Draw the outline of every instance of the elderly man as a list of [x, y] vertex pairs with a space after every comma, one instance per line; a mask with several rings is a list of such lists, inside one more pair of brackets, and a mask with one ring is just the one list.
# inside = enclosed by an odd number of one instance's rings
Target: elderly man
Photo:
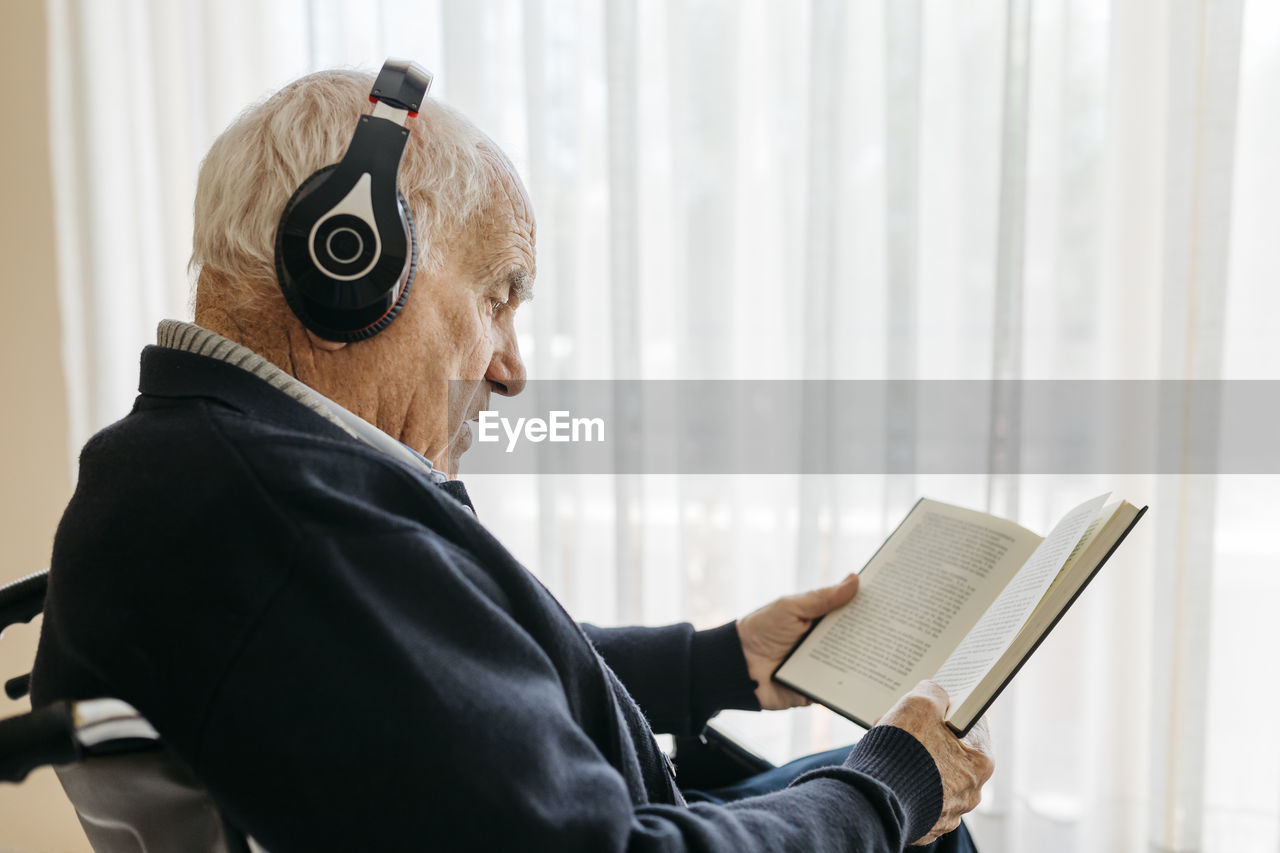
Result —
[[[304, 77], [244, 114], [216, 141], [202, 166], [197, 197], [193, 264], [199, 268], [194, 324], [166, 321], [142, 357], [140, 394], [131, 415], [94, 437], [83, 450], [78, 488], [56, 535], [50, 591], [33, 686], [37, 702], [113, 694], [135, 705], [208, 789], [230, 820], [270, 850], [894, 850], [943, 837], [976, 802], [992, 766], [982, 747], [958, 741], [942, 723], [946, 694], [926, 682], [890, 711], [851, 752], [800, 776], [786, 789], [741, 800], [725, 791], [687, 803], [652, 732], [694, 733], [721, 708], [786, 708], [805, 701], [772, 682], [769, 674], [814, 619], [851, 599], [858, 581], [782, 599], [721, 628], [601, 629], [578, 625], [479, 522], [454, 474], [470, 440], [466, 420], [498, 394], [517, 395], [526, 381], [513, 322], [535, 279], [534, 219], [525, 191], [502, 152], [458, 114], [430, 100], [393, 113], [409, 132], [397, 176], [418, 236], [416, 276], [399, 282], [376, 334], [330, 335], [284, 294], [274, 246], [281, 210], [308, 174], [343, 158], [367, 104], [372, 78], [350, 71]], [[354, 257], [363, 243], [339, 233], [334, 252]], [[963, 829], [938, 843], [969, 850]]]

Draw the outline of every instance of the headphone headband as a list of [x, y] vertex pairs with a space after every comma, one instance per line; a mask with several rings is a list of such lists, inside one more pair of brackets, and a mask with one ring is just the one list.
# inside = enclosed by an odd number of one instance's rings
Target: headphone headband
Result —
[[309, 176], [295, 192], [283, 212], [276, 234], [276, 267], [280, 285], [290, 307], [308, 329], [327, 340], [352, 341], [369, 337], [385, 328], [398, 313], [411, 286], [418, 253], [410, 210], [395, 186], [399, 165], [410, 132], [404, 123], [419, 110], [431, 82], [431, 74], [410, 61], [388, 60], [378, 75], [369, 97], [376, 105], [372, 115], [361, 116], [345, 155], [340, 161]]
[[387, 59], [375, 81], [370, 94], [370, 100], [383, 102], [395, 108], [407, 111], [410, 116], [416, 116], [433, 80], [433, 74], [408, 60]]

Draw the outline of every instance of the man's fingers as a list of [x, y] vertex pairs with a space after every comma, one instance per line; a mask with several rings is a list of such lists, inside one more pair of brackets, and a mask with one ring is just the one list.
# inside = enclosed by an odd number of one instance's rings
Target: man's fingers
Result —
[[835, 585], [814, 590], [794, 596], [792, 600], [796, 606], [796, 613], [803, 618], [814, 619], [824, 615], [837, 608], [849, 603], [856, 594], [858, 587], [858, 575], [852, 573]]
[[906, 697], [917, 696], [926, 699], [937, 708], [940, 717], [945, 718], [950, 702], [949, 697], [945, 690], [935, 682], [928, 680], [922, 680], [908, 693]]
[[974, 724], [962, 742], [971, 747], [989, 755], [992, 753], [990, 732], [985, 715]]
[[985, 722], [975, 725], [965, 741], [959, 740], [943, 723], [950, 703], [947, 691], [935, 682], [924, 679], [884, 715], [884, 723], [902, 728], [917, 739], [933, 758], [942, 781], [943, 807], [940, 817], [928, 834], [916, 843], [926, 843], [954, 829], [962, 815], [977, 805], [981, 796], [981, 787], [992, 775], [994, 764], [985, 749], [987, 734]]

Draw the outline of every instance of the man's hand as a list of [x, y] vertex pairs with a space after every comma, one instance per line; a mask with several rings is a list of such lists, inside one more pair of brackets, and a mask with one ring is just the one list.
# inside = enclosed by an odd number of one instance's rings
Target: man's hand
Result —
[[772, 673], [816, 619], [852, 600], [858, 590], [858, 576], [852, 573], [839, 584], [779, 599], [738, 620], [737, 629], [750, 677], [757, 682], [755, 694], [763, 710], [777, 710], [809, 704], [810, 700], [772, 681]]
[[938, 684], [927, 680], [921, 682], [880, 718], [876, 725], [891, 725], [909, 732], [925, 747], [934, 759], [942, 779], [943, 791], [943, 807], [939, 819], [929, 833], [914, 842], [912, 846], [930, 843], [958, 826], [962, 815], [972, 810], [980, 800], [982, 786], [992, 775], [994, 768], [985, 718], [980, 720], [964, 739], [959, 739], [943, 722], [949, 703], [949, 696]]

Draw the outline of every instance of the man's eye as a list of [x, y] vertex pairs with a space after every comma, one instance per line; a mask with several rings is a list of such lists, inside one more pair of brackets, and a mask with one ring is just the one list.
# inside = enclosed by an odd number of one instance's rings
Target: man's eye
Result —
[[507, 303], [498, 299], [490, 298], [491, 313], [496, 316], [499, 312]]

